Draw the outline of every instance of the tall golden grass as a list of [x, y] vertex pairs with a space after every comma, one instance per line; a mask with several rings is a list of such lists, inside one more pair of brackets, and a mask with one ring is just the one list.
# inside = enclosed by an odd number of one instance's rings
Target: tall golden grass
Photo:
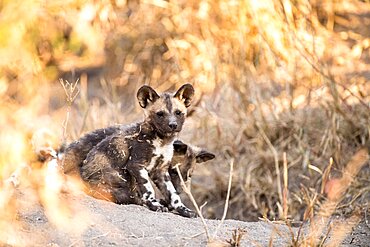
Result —
[[[116, 123], [128, 123], [141, 118], [141, 112], [133, 96], [140, 84], [149, 84], [161, 91], [173, 89], [188, 81], [196, 87], [196, 100], [181, 137], [189, 142], [206, 147], [217, 154], [216, 162], [197, 169], [192, 192], [199, 202], [209, 201], [204, 216], [221, 219], [228, 180], [228, 163], [233, 158], [235, 171], [231, 191], [230, 206], [227, 217], [245, 220], [255, 220], [259, 218], [300, 220], [314, 214], [325, 196], [325, 184], [343, 176], [344, 166], [355, 151], [369, 142], [370, 100], [369, 65], [370, 30], [365, 20], [369, 20], [369, 3], [365, 1], [331, 1], [286, 0], [240, 1], [225, 0], [211, 1], [170, 1], [154, 0], [136, 1], [114, 0], [21, 1], [3, 1], [0, 5], [0, 122], [0, 179], [5, 179], [20, 166], [32, 163], [35, 158], [31, 137], [41, 127], [46, 127], [53, 136], [33, 146], [59, 146], [64, 138], [69, 141], [77, 138], [86, 131]], [[365, 165], [362, 172], [355, 176], [342, 202], [338, 202], [338, 209], [348, 204], [355, 205], [361, 211], [368, 210], [369, 166]], [[61, 77], [72, 82], [80, 78], [79, 94], [68, 113], [68, 125], [64, 124], [66, 109], [63, 89], [57, 81]]]

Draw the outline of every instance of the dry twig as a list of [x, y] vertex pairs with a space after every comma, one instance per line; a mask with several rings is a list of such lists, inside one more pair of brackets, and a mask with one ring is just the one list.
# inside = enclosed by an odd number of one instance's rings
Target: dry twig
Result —
[[79, 88], [77, 87], [79, 80], [78, 78], [74, 83], [70, 83], [70, 82], [66, 80], [60, 79], [59, 81], [63, 88], [66, 96], [67, 108], [66, 117], [64, 121], [63, 122], [62, 126], [63, 130], [62, 141], [63, 144], [66, 140], [67, 127], [69, 120], [71, 109], [71, 107], [74, 101], [78, 95], [79, 93]]
[[208, 227], [206, 223], [202, 213], [190, 190], [188, 188], [185, 183], [178, 165], [175, 166], [181, 182], [181, 186], [186, 194], [188, 195], [192, 203], [195, 208], [197, 213], [201, 219], [203, 226], [204, 227], [207, 239], [207, 242], [211, 242], [211, 238], [209, 232]]
[[275, 148], [265, 133], [265, 132], [257, 123], [257, 127], [261, 135], [267, 144], [269, 148], [273, 154], [275, 163], [275, 169], [277, 180], [276, 184], [279, 197], [279, 200], [282, 204], [283, 200], [281, 184], [280, 171], [278, 158], [278, 154]]
[[227, 214], [229, 201], [231, 188], [233, 172], [234, 160], [233, 158], [230, 163], [229, 179], [228, 183], [228, 187], [227, 194], [225, 202], [223, 215], [221, 220], [214, 233], [213, 237], [216, 238], [218, 231], [222, 225], [225, 219]]

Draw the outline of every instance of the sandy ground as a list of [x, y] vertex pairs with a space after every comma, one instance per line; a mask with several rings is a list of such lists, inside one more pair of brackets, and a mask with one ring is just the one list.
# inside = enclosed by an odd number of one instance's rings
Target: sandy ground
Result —
[[[143, 207], [134, 205], [118, 205], [109, 202], [97, 200], [85, 195], [65, 195], [59, 196], [64, 205], [55, 211], [51, 208], [43, 207], [35, 200], [36, 196], [26, 191], [18, 191], [14, 194], [17, 198], [16, 218], [12, 222], [18, 225], [17, 229], [10, 230], [5, 246], [19, 245], [24, 246], [152, 246], [203, 246], [207, 244], [205, 232], [200, 218], [189, 219], [170, 213], [153, 212]], [[218, 232], [217, 239], [224, 241], [232, 239], [233, 231], [239, 229], [244, 231], [240, 244], [244, 246], [268, 246], [270, 240], [274, 246], [289, 246], [291, 239], [291, 233], [285, 225], [262, 222], [245, 222], [233, 220], [226, 220]], [[369, 227], [364, 223], [356, 227], [356, 229], [344, 242], [344, 246], [367, 246], [370, 242]], [[212, 235], [220, 221], [218, 220], [205, 220]], [[58, 216], [63, 214], [68, 216], [58, 220]], [[291, 229], [296, 233], [298, 228]]]

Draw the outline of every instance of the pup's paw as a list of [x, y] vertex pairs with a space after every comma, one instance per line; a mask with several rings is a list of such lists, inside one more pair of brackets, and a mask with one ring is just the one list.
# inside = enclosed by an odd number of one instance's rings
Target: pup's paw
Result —
[[160, 199], [159, 203], [160, 201], [160, 205], [161, 204], [165, 207], [170, 211], [174, 210], [174, 208], [175, 207], [171, 206], [171, 204], [166, 201], [162, 199]]
[[179, 206], [181, 207], [176, 208], [176, 210], [179, 214], [180, 215], [184, 217], [191, 218], [193, 218], [198, 217], [197, 213], [189, 209], [184, 206]]
[[157, 200], [153, 200], [151, 201], [146, 201], [145, 204], [150, 210], [158, 212], [167, 212], [169, 211], [167, 207], [163, 205], [159, 202]]

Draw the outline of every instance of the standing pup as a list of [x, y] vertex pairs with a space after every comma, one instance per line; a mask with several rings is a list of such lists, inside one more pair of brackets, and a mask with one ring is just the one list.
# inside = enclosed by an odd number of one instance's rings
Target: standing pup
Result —
[[[92, 145], [86, 148], [80, 146], [83, 154], [79, 155], [79, 151], [74, 153], [75, 163], [79, 163], [81, 177], [91, 185], [97, 186], [101, 183], [106, 184], [110, 189], [114, 201], [118, 203], [136, 202], [135, 197], [127, 192], [135, 184], [143, 202], [152, 210], [159, 211], [167, 211], [166, 207], [157, 200], [150, 180], [152, 180], [161, 192], [167, 202], [182, 216], [193, 217], [195, 213], [182, 204], [181, 200], [172, 183], [168, 172], [173, 155], [173, 143], [177, 133], [181, 131], [187, 113], [187, 109], [190, 105], [194, 94], [194, 88], [189, 84], [184, 84], [175, 94], [167, 93], [158, 94], [150, 86], [143, 86], [138, 90], [137, 97], [140, 105], [144, 110], [145, 117], [144, 121], [125, 127], [117, 127], [118, 131], [108, 128], [105, 132], [112, 133], [100, 141], [98, 135], [90, 135]], [[97, 131], [100, 135], [104, 135], [104, 129]], [[67, 146], [66, 151], [73, 153]], [[77, 141], [74, 150], [79, 146]], [[87, 151], [86, 159], [83, 157]], [[80, 140], [84, 142], [84, 137]]]

